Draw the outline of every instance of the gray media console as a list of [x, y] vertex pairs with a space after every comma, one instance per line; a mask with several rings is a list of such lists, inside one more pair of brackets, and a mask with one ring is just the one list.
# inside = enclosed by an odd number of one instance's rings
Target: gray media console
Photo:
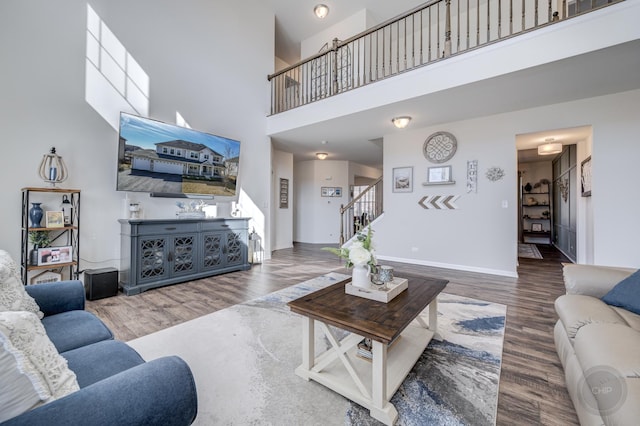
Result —
[[121, 228], [121, 251], [120, 286], [126, 295], [137, 294], [149, 289], [192, 280], [229, 272], [250, 269], [248, 257], [248, 218], [216, 218], [214, 219], [190, 219], [144, 220], [140, 219], [120, 220]]

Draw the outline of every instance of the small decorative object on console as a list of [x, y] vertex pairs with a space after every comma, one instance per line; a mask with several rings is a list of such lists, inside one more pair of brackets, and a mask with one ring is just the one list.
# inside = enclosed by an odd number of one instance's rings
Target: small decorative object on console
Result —
[[181, 209], [177, 213], [178, 218], [182, 219], [189, 218], [199, 218], [197, 219], [205, 218], [206, 214], [203, 209], [208, 205], [202, 200], [198, 201], [200, 202], [193, 201], [188, 204], [186, 204], [180, 201], [176, 202], [176, 206]]

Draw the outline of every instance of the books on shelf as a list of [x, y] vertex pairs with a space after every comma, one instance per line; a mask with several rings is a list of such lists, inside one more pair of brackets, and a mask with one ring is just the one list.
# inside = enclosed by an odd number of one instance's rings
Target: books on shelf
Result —
[[[369, 338], [365, 338], [358, 343], [357, 347], [356, 356], [369, 361], [372, 361], [373, 357], [372, 352], [372, 340]], [[401, 335], [399, 335], [389, 343], [386, 347], [389, 349], [400, 339]]]

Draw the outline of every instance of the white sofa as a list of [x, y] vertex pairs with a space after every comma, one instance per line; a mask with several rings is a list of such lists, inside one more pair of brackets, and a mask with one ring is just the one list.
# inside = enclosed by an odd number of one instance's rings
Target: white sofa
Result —
[[585, 265], [566, 264], [563, 270], [566, 293], [555, 301], [555, 308], [559, 318], [554, 331], [555, 345], [564, 369], [567, 387], [580, 421], [581, 425], [640, 425], [640, 316], [623, 308], [608, 305], [601, 300], [616, 284], [633, 274], [637, 269], [620, 268]]

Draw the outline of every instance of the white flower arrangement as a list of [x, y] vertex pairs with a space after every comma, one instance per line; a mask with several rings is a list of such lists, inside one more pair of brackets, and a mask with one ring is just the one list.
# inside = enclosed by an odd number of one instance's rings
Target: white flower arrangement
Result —
[[355, 265], [368, 265], [372, 267], [376, 267], [377, 261], [375, 255], [375, 251], [372, 239], [373, 231], [369, 225], [366, 233], [361, 231], [356, 234], [356, 239], [349, 248], [341, 247], [343, 248], [326, 247], [322, 249], [335, 254], [346, 261], [345, 267], [349, 268]]

